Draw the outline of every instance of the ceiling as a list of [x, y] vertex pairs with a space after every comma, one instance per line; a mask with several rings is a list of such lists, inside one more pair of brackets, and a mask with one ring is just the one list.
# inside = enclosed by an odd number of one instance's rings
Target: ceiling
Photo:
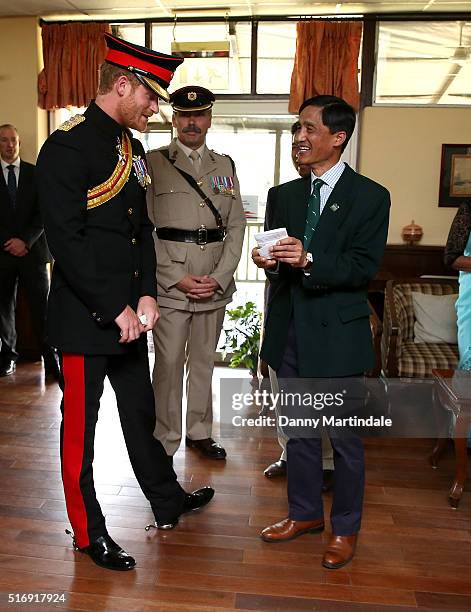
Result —
[[98, 19], [114, 20], [140, 18], [155, 18], [170, 17], [176, 14], [183, 16], [198, 15], [233, 15], [237, 16], [248, 15], [322, 15], [409, 12], [464, 12], [471, 11], [471, 0], [365, 0], [361, 2], [354, 0], [345, 0], [337, 2], [321, 2], [302, 0], [230, 0], [204, 0], [203, 9], [201, 0], [15, 0], [0, 0], [0, 17], [38, 16], [47, 20]]

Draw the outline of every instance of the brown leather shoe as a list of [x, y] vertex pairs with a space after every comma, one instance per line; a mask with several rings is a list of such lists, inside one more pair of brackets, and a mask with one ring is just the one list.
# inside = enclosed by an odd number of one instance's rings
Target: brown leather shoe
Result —
[[287, 472], [287, 465], [285, 460], [281, 460], [281, 459], [269, 465], [264, 471], [264, 476], [270, 479], [283, 476], [286, 476]]
[[185, 442], [186, 446], [191, 448], [195, 448], [200, 451], [203, 456], [214, 459], [226, 459], [226, 452], [224, 448], [219, 444], [215, 442], [212, 438], [208, 438], [199, 440], [193, 440], [186, 437]]
[[351, 561], [354, 555], [357, 541], [357, 534], [346, 536], [331, 535], [332, 536], [323, 557], [322, 564], [325, 567], [329, 569], [337, 569], [345, 565]]
[[310, 521], [295, 521], [287, 518], [266, 528], [261, 532], [260, 537], [266, 542], [279, 542], [291, 540], [306, 533], [318, 533], [324, 531], [324, 522], [323, 518]]

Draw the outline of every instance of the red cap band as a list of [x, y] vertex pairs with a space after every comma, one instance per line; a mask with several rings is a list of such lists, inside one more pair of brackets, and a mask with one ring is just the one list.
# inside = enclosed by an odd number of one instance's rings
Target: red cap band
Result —
[[139, 69], [161, 78], [165, 82], [170, 83], [174, 73], [152, 63], [141, 60], [132, 55], [117, 50], [109, 49], [105, 60], [119, 65], [126, 69], [129, 66]]

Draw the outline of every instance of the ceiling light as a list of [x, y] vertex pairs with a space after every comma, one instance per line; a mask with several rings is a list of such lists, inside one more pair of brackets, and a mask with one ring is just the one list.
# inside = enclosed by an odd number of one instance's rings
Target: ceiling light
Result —
[[230, 57], [230, 42], [226, 40], [224, 41], [210, 41], [202, 42], [198, 41], [186, 42], [181, 42], [173, 41], [171, 44], [171, 50], [172, 54], [177, 54], [181, 57], [188, 58], [203, 58], [226, 57]]
[[464, 46], [463, 47], [462, 40], [463, 31], [464, 23], [461, 21], [460, 26], [459, 45], [456, 47], [452, 56], [450, 56], [449, 61], [459, 65], [464, 66], [468, 61], [470, 57], [470, 51], [471, 51], [470, 47]]
[[464, 66], [468, 61], [469, 59], [469, 51], [465, 50], [467, 49], [463, 47], [458, 47], [455, 51], [453, 56], [449, 58], [451, 62]]

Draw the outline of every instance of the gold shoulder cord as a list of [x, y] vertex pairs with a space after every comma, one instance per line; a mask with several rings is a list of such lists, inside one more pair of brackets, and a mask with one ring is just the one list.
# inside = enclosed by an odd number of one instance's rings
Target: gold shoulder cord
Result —
[[105, 181], [101, 184], [87, 191], [87, 211], [105, 203], [117, 195], [124, 186], [128, 179], [132, 168], [132, 147], [131, 142], [127, 134], [123, 132], [123, 137], [119, 146], [119, 160], [110, 178]]

